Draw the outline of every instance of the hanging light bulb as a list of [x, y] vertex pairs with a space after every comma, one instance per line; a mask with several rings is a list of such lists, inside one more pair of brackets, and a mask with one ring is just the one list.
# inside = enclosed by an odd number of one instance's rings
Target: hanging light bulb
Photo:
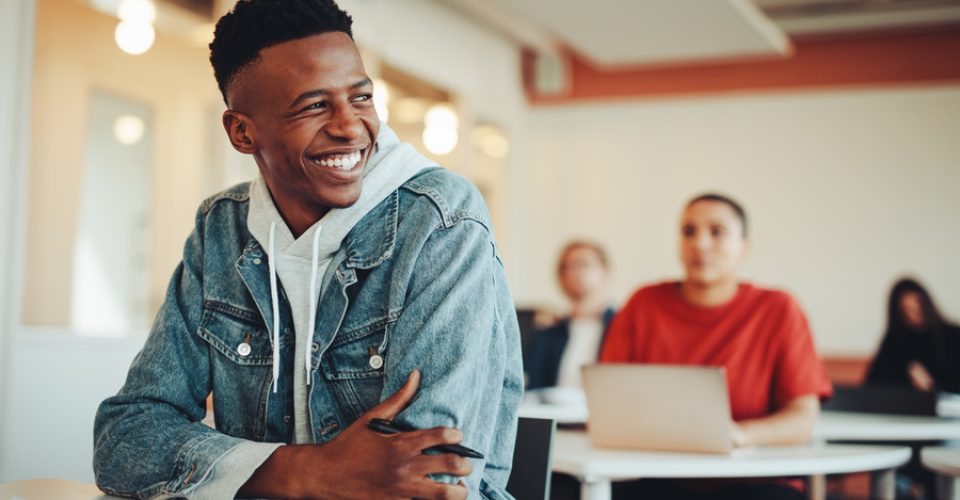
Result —
[[455, 111], [449, 104], [438, 104], [430, 108], [427, 112], [424, 120], [425, 124], [422, 139], [427, 150], [436, 155], [444, 155], [450, 153], [456, 146], [458, 142], [458, 133], [457, 129], [459, 120]]
[[123, 115], [114, 120], [113, 130], [115, 139], [120, 143], [126, 145], [132, 145], [137, 143], [143, 138], [145, 130], [145, 125], [143, 120], [139, 117], [131, 115]]
[[155, 32], [152, 25], [144, 22], [122, 21], [117, 26], [115, 30], [115, 40], [119, 48], [125, 52], [134, 55], [143, 54], [152, 47], [155, 39]]
[[125, 52], [134, 55], [138, 55], [144, 53], [151, 48], [155, 40], [155, 31], [152, 24], [156, 19], [156, 8], [151, 0], [121, 0], [117, 8], [117, 15], [121, 21], [115, 29], [115, 40], [119, 48]]

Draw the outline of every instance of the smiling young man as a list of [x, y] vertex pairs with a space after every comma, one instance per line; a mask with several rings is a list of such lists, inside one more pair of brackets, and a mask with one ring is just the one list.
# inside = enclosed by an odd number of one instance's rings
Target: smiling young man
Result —
[[[255, 158], [261, 176], [204, 201], [157, 319], [120, 392], [102, 403], [96, 417], [94, 466], [98, 486], [109, 494], [144, 497], [230, 498], [236, 496], [283, 498], [510, 498], [503, 490], [509, 475], [522, 377], [516, 317], [482, 197], [467, 181], [433, 165], [378, 121], [371, 98], [373, 89], [352, 39], [350, 17], [330, 0], [242, 0], [218, 23], [210, 58], [227, 106], [222, 122], [234, 148]], [[366, 427], [371, 418], [392, 419], [421, 430], [395, 435], [381, 434]], [[482, 460], [424, 449], [458, 442], [486, 455]], [[206, 397], [213, 393], [216, 429], [203, 425]]]
[[[601, 354], [601, 361], [719, 366], [725, 366], [733, 421], [731, 441], [737, 446], [786, 445], [808, 442], [819, 411], [819, 400], [833, 393], [823, 366], [815, 350], [807, 321], [797, 302], [785, 292], [761, 288], [739, 280], [738, 271], [748, 251], [747, 218], [741, 205], [727, 196], [710, 193], [693, 198], [686, 205], [680, 221], [680, 259], [686, 274], [681, 281], [669, 281], [640, 288], [630, 299], [611, 324]], [[641, 492], [653, 498], [803, 498], [801, 481], [761, 480], [750, 482], [703, 483], [649, 482], [641, 485]]]

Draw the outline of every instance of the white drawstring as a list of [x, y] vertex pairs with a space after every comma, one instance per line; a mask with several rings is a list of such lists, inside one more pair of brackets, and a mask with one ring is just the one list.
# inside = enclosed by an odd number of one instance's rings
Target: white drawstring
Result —
[[319, 264], [319, 238], [322, 227], [318, 224], [313, 236], [311, 276], [309, 289], [310, 305], [310, 312], [308, 328], [311, 333], [307, 338], [308, 342], [304, 349], [305, 355], [306, 384], [310, 386], [311, 380], [311, 372], [312, 368], [311, 357], [312, 353], [311, 348], [313, 333], [315, 326], [318, 305], [317, 288], [317, 271]]
[[277, 275], [275, 263], [275, 258], [274, 245], [276, 222], [271, 222], [269, 237], [268, 262], [270, 273], [270, 279], [273, 321], [273, 393], [277, 392], [279, 373], [279, 305], [277, 283]]

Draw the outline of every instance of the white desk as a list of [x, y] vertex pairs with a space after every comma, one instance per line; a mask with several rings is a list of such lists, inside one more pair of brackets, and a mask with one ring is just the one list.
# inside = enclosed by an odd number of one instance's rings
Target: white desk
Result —
[[592, 448], [584, 432], [560, 430], [555, 435], [552, 457], [552, 469], [578, 478], [581, 482], [581, 499], [608, 500], [611, 496], [611, 481], [644, 478], [727, 478], [750, 477], [807, 476], [812, 475], [887, 470], [890, 478], [883, 483], [886, 491], [876, 492], [879, 498], [893, 498], [892, 470], [910, 459], [910, 450], [905, 447], [856, 446], [850, 445], [823, 445], [792, 447], [772, 447], [740, 449], [729, 455], [682, 453], [648, 452]]
[[913, 416], [823, 411], [814, 430], [815, 439], [825, 441], [849, 440], [854, 441], [926, 441], [960, 439], [960, 419], [929, 416]]
[[925, 447], [921, 452], [921, 460], [924, 466], [938, 474], [937, 498], [941, 500], [960, 500], [960, 448], [934, 447]]
[[541, 404], [524, 402], [518, 409], [518, 415], [522, 417], [534, 418], [551, 419], [556, 420], [558, 424], [562, 425], [567, 424], [582, 424], [587, 421], [588, 415], [586, 404]]
[[75, 500], [102, 500], [120, 498], [105, 495], [94, 485], [62, 479], [49, 478], [33, 479], [0, 484], [0, 499], [14, 499], [18, 498], [27, 500], [40, 499]]

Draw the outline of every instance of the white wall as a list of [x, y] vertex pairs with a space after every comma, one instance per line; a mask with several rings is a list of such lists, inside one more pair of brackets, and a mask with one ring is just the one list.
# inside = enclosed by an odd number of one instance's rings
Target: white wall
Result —
[[[0, 67], [7, 68], [6, 76], [0, 79], [0, 120], [0, 450], [10, 449], [6, 422], [10, 420], [8, 415], [14, 402], [9, 392], [15, 371], [11, 367], [11, 360], [16, 359], [15, 350], [11, 345], [16, 325], [17, 311], [19, 306], [20, 272], [23, 254], [22, 244], [23, 224], [22, 216], [25, 203], [25, 184], [27, 156], [28, 107], [30, 83], [34, 6], [31, 0], [0, 1]], [[13, 463], [6, 453], [0, 453], [0, 481], [4, 480], [8, 464]]]
[[704, 190], [720, 190], [742, 201], [751, 217], [753, 250], [743, 271], [746, 279], [791, 290], [806, 308], [820, 349], [829, 354], [870, 354], [881, 333], [886, 295], [894, 277], [911, 272], [927, 283], [944, 312], [960, 320], [960, 85], [920, 88], [836, 90], [633, 101], [536, 108], [530, 113], [522, 182], [523, 204], [514, 207], [515, 224], [524, 229], [515, 264], [527, 272], [515, 292], [520, 303], [563, 305], [552, 274], [556, 252], [568, 237], [589, 236], [609, 246], [615, 268], [612, 294], [618, 305], [641, 283], [681, 275], [677, 255], [677, 218], [685, 200]]

